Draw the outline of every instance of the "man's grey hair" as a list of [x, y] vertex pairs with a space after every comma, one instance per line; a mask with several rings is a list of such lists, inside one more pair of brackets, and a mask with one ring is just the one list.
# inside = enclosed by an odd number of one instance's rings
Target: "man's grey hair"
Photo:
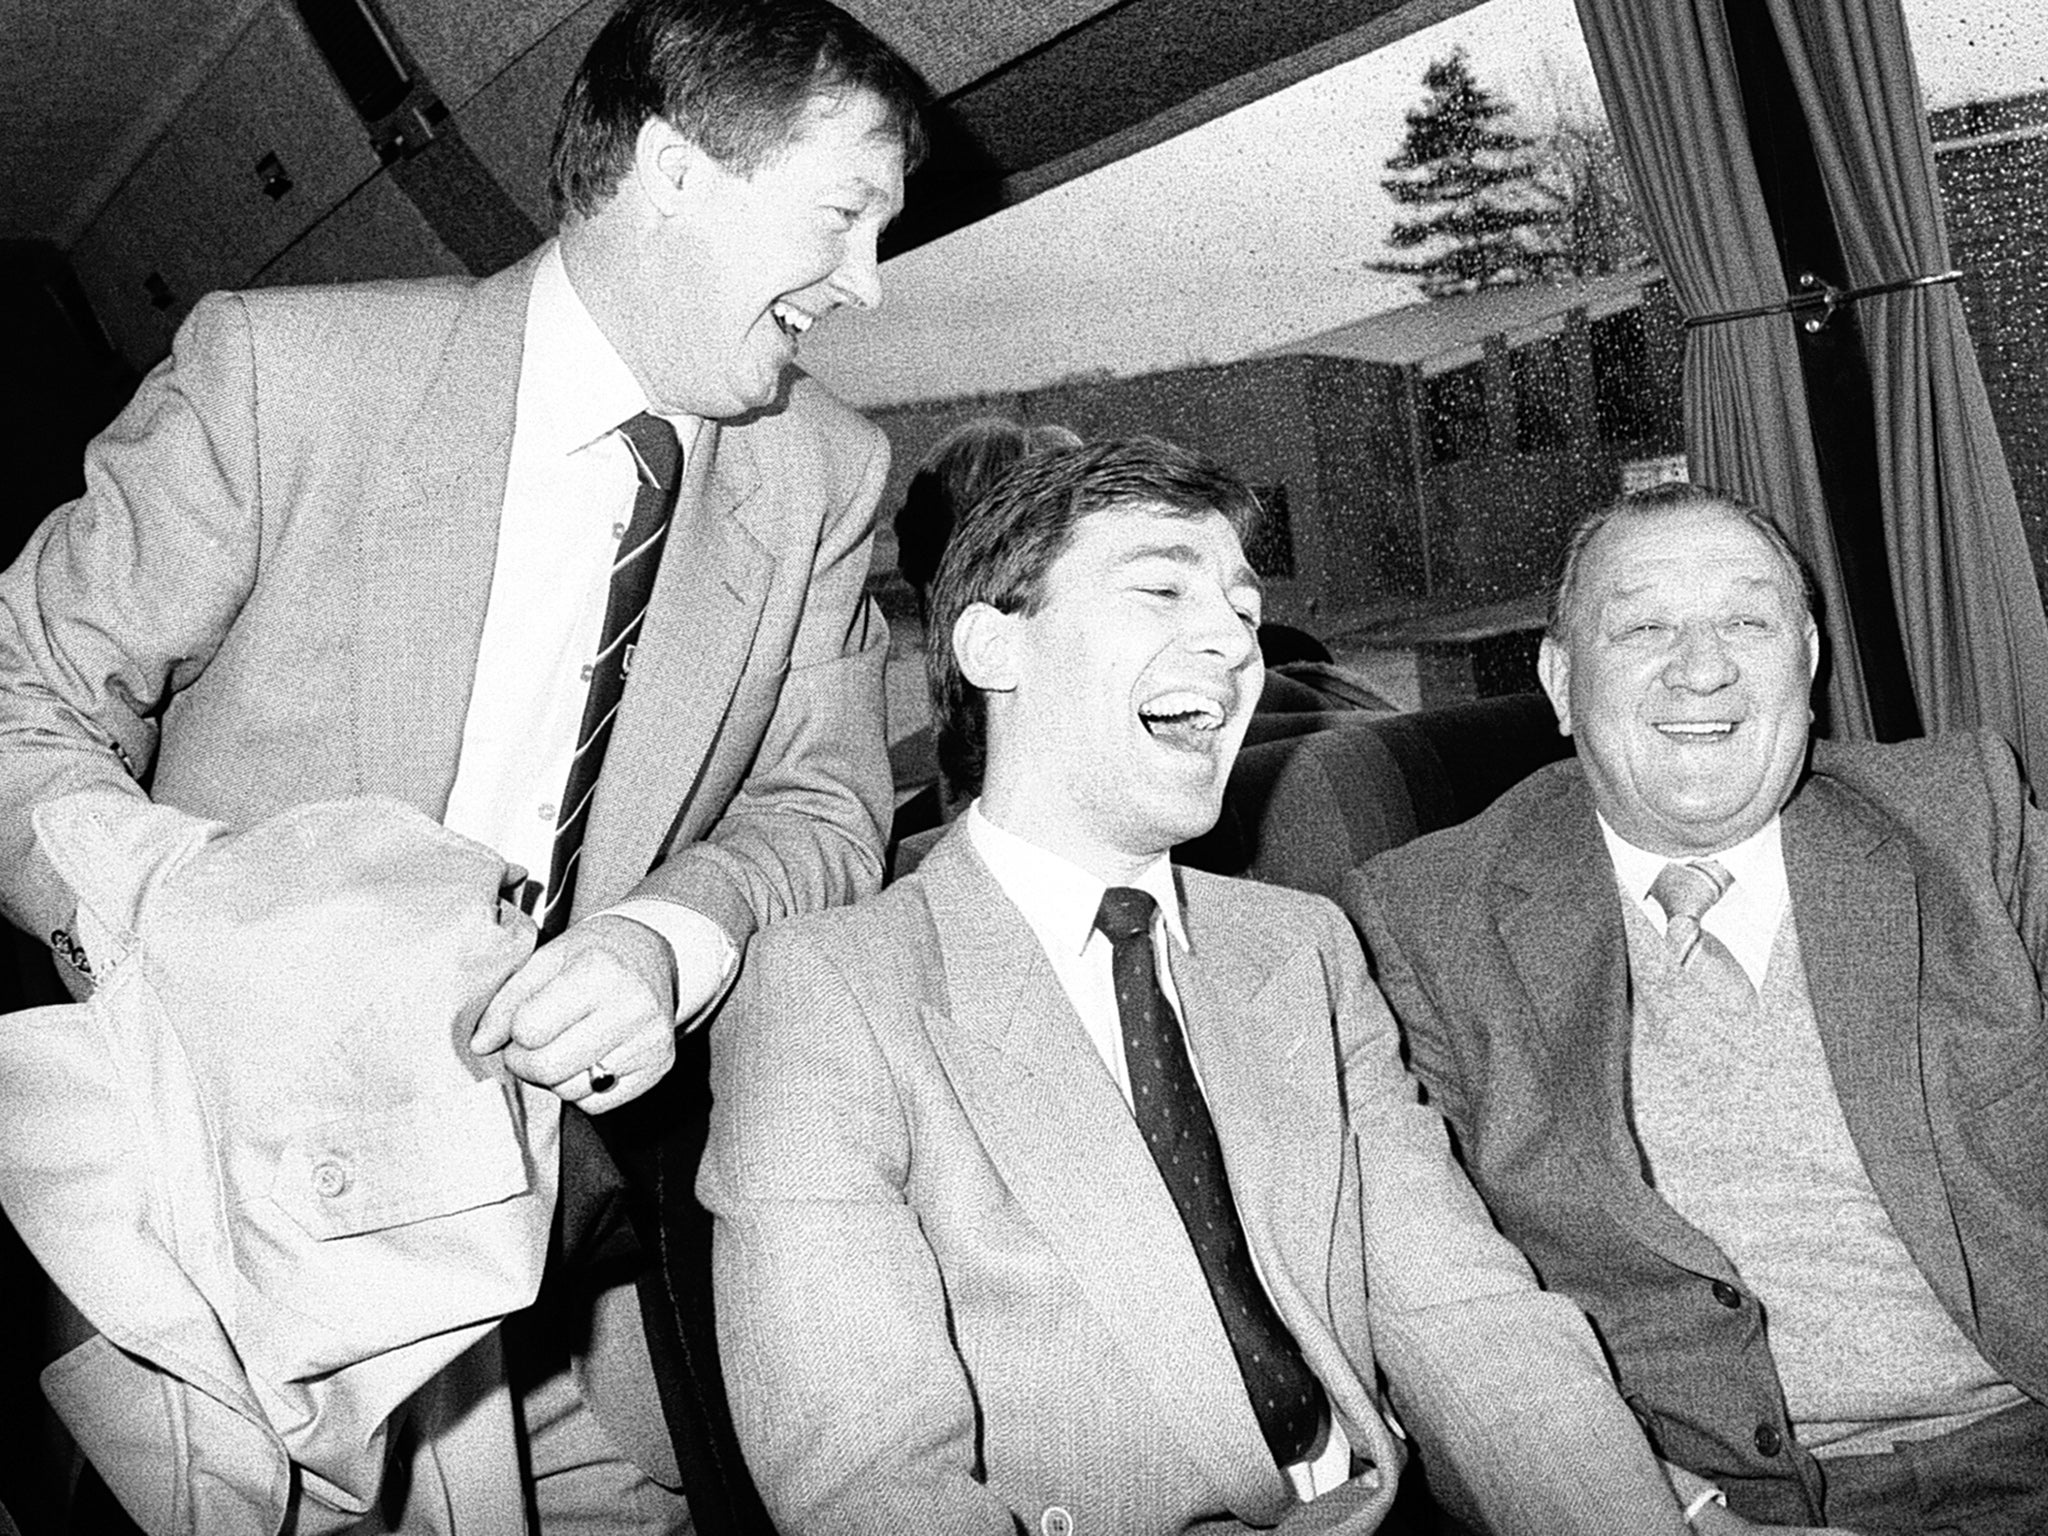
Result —
[[1556, 641], [1566, 639], [1577, 600], [1585, 552], [1603, 528], [1623, 517], [1648, 517], [1678, 511], [1709, 508], [1726, 510], [1746, 521], [1783, 562], [1793, 576], [1802, 606], [1810, 618], [1815, 611], [1813, 586], [1802, 558], [1775, 522], [1759, 508], [1736, 494], [1687, 481], [1675, 481], [1624, 494], [1582, 516], [1570, 535], [1551, 596], [1545, 632]]

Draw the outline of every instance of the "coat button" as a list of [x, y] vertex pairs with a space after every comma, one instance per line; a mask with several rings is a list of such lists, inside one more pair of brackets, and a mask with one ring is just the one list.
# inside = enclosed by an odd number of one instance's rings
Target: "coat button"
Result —
[[1782, 1449], [1783, 1441], [1780, 1432], [1772, 1423], [1760, 1423], [1754, 1434], [1754, 1445], [1759, 1454], [1768, 1457], [1775, 1457]]
[[1726, 1308], [1735, 1309], [1741, 1307], [1742, 1297], [1738, 1290], [1724, 1281], [1714, 1281], [1712, 1288], [1712, 1295], [1719, 1304]]
[[1039, 1523], [1040, 1536], [1073, 1536], [1074, 1524], [1070, 1511], [1065, 1506], [1048, 1506], [1042, 1513]]
[[327, 1158], [315, 1164], [312, 1170], [312, 1182], [315, 1192], [323, 1198], [330, 1199], [337, 1198], [347, 1192], [352, 1181], [348, 1169], [340, 1162]]

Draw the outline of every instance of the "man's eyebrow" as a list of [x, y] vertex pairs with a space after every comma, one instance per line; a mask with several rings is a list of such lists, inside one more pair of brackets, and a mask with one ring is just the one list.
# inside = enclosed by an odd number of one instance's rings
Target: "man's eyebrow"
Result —
[[1202, 554], [1191, 543], [1177, 540], [1160, 540], [1128, 548], [1113, 563], [1120, 567], [1149, 559], [1166, 559], [1178, 564], [1192, 566], [1202, 563]]
[[[1150, 559], [1164, 559], [1174, 564], [1189, 567], [1197, 567], [1206, 563], [1206, 554], [1190, 543], [1176, 540], [1161, 540], [1125, 550], [1113, 563], [1113, 568], [1121, 568]], [[1249, 564], [1245, 563], [1227, 575], [1222, 583], [1226, 589], [1246, 588], [1263, 597], [1263, 582]]]

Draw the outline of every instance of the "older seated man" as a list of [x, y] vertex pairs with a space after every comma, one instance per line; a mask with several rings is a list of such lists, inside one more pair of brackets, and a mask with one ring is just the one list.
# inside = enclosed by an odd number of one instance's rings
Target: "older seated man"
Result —
[[1626, 497], [1585, 521], [1571, 544], [1539, 659], [1540, 678], [1580, 756], [1537, 774], [1473, 821], [1385, 855], [1354, 877], [1346, 895], [1410, 1042], [1413, 1065], [1451, 1124], [1472, 1180], [1544, 1282], [1584, 1305], [1658, 1451], [1722, 1489], [1729, 1509], [1768, 1524], [1830, 1523], [1873, 1532], [2037, 1533], [2048, 1529], [2048, 1053], [2040, 973], [2048, 951], [2048, 834], [2004, 742], [1973, 734], [1890, 745], [1808, 743], [1818, 637], [1799, 563], [1769, 519], [1728, 496], [1682, 484]]
[[1536, 1288], [1524, 1263], [1494, 1231], [1399, 1059], [1396, 1033], [1339, 911], [1321, 898], [1173, 869], [1167, 851], [1210, 825], [1260, 686], [1259, 587], [1242, 546], [1258, 507], [1241, 484], [1188, 452], [1142, 438], [1044, 453], [1013, 471], [955, 536], [935, 588], [931, 672], [949, 773], [980, 796], [915, 874], [849, 913], [776, 925], [759, 939], [713, 1047], [716, 1106], [698, 1193], [713, 1214], [720, 1342], [746, 1457], [784, 1532], [1159, 1532], [1257, 1529], [1368, 1532], [1386, 1515], [1406, 1455], [1378, 1377], [1451, 1491], [1493, 1530], [1577, 1536], [1683, 1532], [1682, 1513], [1573, 1306]]

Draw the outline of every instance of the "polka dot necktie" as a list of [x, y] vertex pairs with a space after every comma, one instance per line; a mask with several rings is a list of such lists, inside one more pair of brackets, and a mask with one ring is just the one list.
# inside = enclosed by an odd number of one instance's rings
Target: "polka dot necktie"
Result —
[[1214, 1125], [1192, 1067], [1179, 1022], [1158, 984], [1151, 936], [1156, 903], [1150, 895], [1134, 888], [1112, 887], [1105, 892], [1095, 923], [1112, 945], [1112, 968], [1136, 1121], [1160, 1174], [1177, 1207], [1216, 1306], [1266, 1442], [1279, 1465], [1302, 1461], [1318, 1439], [1325, 1415], [1324, 1392], [1257, 1276], [1228, 1181]]
[[1684, 974], [1719, 989], [1737, 990], [1741, 994], [1753, 995], [1754, 989], [1742, 967], [1721, 940], [1701, 928], [1702, 917], [1731, 887], [1735, 879], [1720, 864], [1710, 860], [1667, 862], [1654, 881], [1650, 893], [1667, 915], [1665, 945]]
[[557, 936], [567, 924], [590, 806], [625, 686], [631, 658], [650, 599], [679, 489], [680, 445], [672, 423], [643, 411], [619, 428], [633, 445], [640, 470], [640, 486], [614, 562], [598, 655], [592, 665], [578, 742], [561, 799], [544, 902], [537, 916], [542, 941]]

